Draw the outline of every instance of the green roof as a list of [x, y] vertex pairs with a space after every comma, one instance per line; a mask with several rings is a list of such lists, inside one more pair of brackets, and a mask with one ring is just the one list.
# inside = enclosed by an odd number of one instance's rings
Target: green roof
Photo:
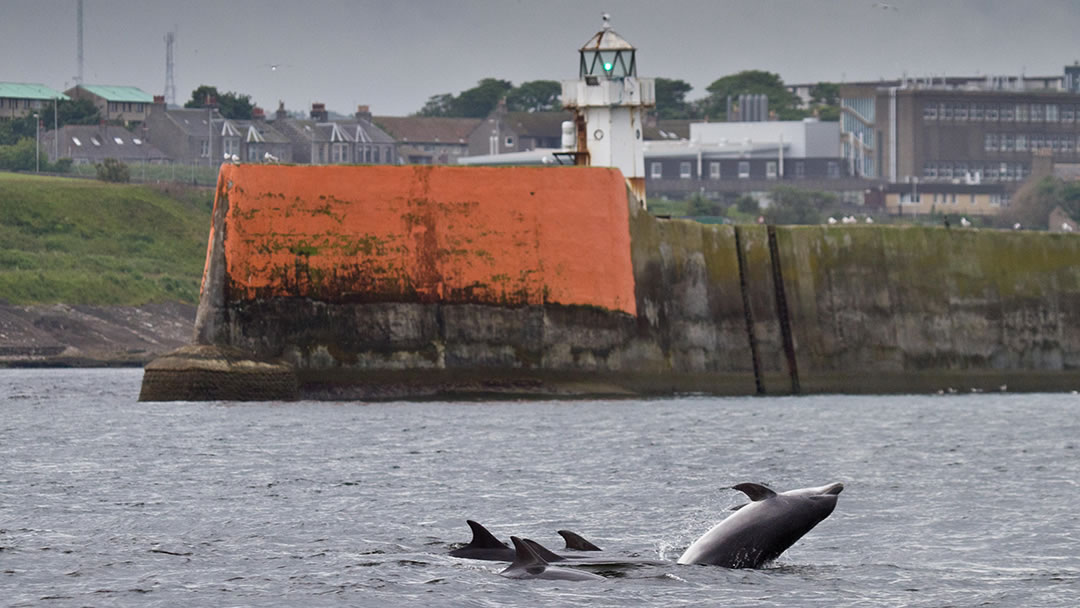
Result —
[[152, 103], [154, 98], [136, 87], [124, 86], [92, 85], [81, 85], [81, 88], [110, 102], [123, 102]]
[[32, 83], [22, 83], [0, 82], [0, 97], [7, 98], [49, 100], [54, 99], [67, 100], [70, 98], [60, 92], [40, 84]]

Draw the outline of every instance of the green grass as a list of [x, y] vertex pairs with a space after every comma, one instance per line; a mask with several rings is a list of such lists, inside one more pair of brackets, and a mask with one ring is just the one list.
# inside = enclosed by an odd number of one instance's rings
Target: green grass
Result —
[[209, 231], [211, 191], [172, 186], [165, 188], [109, 184], [92, 180], [32, 176], [0, 172], [0, 298], [11, 304], [135, 305], [158, 301], [197, 302]]

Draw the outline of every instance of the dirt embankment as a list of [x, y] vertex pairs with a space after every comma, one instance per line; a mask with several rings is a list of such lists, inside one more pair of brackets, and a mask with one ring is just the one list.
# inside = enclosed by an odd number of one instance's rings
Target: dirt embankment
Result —
[[36, 306], [15, 306], [0, 303], [0, 367], [57, 366], [141, 366], [160, 354], [191, 343], [196, 307], [191, 305], [172, 302], [135, 307], [127, 306], [109, 307], [56, 305]]

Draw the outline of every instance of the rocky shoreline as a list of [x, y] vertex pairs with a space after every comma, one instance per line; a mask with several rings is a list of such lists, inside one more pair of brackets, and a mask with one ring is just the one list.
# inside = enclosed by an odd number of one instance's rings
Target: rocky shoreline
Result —
[[167, 302], [135, 306], [116, 306], [110, 307], [55, 304], [32, 306], [17, 306], [0, 303], [0, 367], [141, 367], [160, 355], [191, 343], [196, 307], [189, 304]]

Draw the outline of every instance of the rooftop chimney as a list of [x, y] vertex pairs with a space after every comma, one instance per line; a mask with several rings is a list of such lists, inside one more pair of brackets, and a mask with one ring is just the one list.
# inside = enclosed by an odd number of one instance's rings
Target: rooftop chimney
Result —
[[275, 113], [275, 119], [280, 120], [286, 119], [288, 117], [287, 112], [285, 109], [283, 101], [279, 101], [279, 106]]
[[154, 95], [153, 98], [153, 104], [156, 105], [165, 105], [165, 96], [163, 95]]
[[359, 119], [368, 121], [372, 121], [372, 114], [368, 105], [358, 105], [356, 114], [356, 118]]
[[266, 117], [265, 112], [261, 107], [255, 106], [252, 110], [252, 119], [258, 121], [264, 121]]
[[328, 113], [323, 103], [313, 103], [310, 114], [311, 119], [316, 122], [328, 122]]

